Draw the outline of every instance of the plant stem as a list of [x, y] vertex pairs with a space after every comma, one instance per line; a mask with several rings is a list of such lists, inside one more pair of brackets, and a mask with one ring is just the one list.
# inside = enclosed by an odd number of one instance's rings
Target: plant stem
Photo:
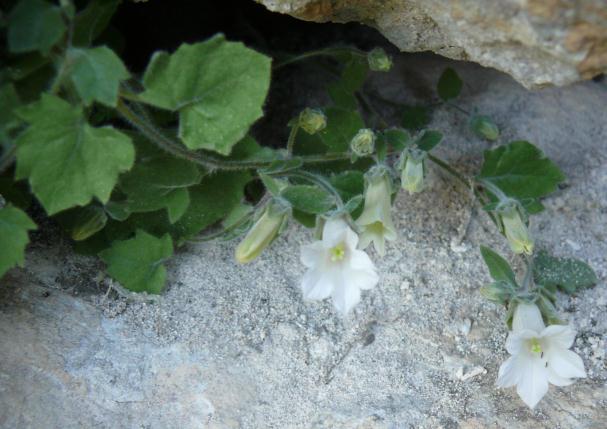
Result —
[[472, 114], [466, 110], [462, 108], [454, 103], [449, 101], [445, 102], [446, 105], [455, 109], [468, 116], [472, 116]]
[[306, 52], [302, 54], [294, 56], [288, 59], [278, 63], [273, 66], [273, 70], [279, 69], [287, 65], [306, 59], [313, 57], [320, 56], [334, 56], [343, 53], [347, 53], [362, 57], [366, 57], [367, 53], [354, 48], [328, 48], [319, 50]]
[[530, 288], [531, 282], [532, 284], [532, 279], [534, 260], [532, 257], [526, 257], [525, 260], [527, 266], [527, 270], [521, 286], [523, 290], [523, 292], [528, 292]]
[[300, 128], [298, 122], [291, 127], [291, 128], [287, 143], [287, 154], [290, 158], [292, 156], [294, 144], [296, 139], [297, 134]]
[[427, 157], [434, 163], [449, 173], [463, 184], [469, 189], [472, 190], [474, 189], [473, 185], [470, 180], [453, 168], [448, 164], [444, 161], [437, 157], [427, 152]]

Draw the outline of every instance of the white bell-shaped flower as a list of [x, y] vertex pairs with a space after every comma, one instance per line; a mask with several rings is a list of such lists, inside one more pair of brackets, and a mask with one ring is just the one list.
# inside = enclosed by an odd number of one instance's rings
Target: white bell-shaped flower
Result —
[[364, 208], [362, 213], [356, 221], [360, 229], [360, 248], [365, 249], [372, 241], [375, 249], [380, 256], [385, 255], [385, 240], [394, 241], [397, 236], [396, 230], [391, 217], [391, 206], [392, 182], [388, 171], [381, 168], [374, 171], [370, 171], [366, 176], [367, 183], [365, 194]]
[[372, 289], [378, 282], [378, 276], [374, 264], [365, 252], [357, 249], [358, 236], [342, 218], [328, 219], [323, 228], [322, 239], [302, 247], [301, 254], [301, 261], [308, 269], [302, 280], [302, 289], [304, 298], [308, 300], [323, 300], [331, 296], [336, 309], [343, 314], [348, 313], [360, 300], [361, 290]]
[[497, 383], [498, 387], [510, 387], [516, 385], [518, 395], [532, 410], [547, 392], [549, 383], [559, 386], [566, 386], [573, 383], [573, 378], [581, 378], [586, 377], [584, 366], [580, 357], [569, 349], [573, 344], [576, 332], [568, 325], [552, 325], [545, 327], [539, 308], [535, 304], [521, 303], [516, 307], [513, 318], [512, 329], [506, 341], [506, 349], [512, 355], [500, 367]]

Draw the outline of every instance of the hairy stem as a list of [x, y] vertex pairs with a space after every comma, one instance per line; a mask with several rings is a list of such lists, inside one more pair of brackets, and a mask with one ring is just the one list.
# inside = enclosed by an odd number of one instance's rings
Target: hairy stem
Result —
[[300, 128], [298, 122], [291, 127], [291, 128], [287, 143], [287, 153], [290, 158], [292, 155], [295, 142], [297, 134]]

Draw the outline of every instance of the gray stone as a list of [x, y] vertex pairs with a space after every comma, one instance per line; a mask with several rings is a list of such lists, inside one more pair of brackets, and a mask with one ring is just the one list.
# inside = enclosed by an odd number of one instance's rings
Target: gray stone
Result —
[[583, 79], [587, 79], [607, 70], [607, 3], [603, 0], [358, 0], [257, 0], [270, 10], [317, 22], [343, 22], [358, 21], [377, 28], [402, 51], [411, 52], [428, 50], [453, 59], [473, 61], [508, 73], [525, 86], [564, 85]]
[[[445, 66], [454, 67], [466, 82], [459, 107], [491, 115], [502, 128], [502, 142], [525, 138], [538, 144], [568, 174], [567, 186], [545, 201], [548, 211], [534, 218], [533, 231], [541, 245], [558, 255], [578, 257], [590, 263], [598, 273], [600, 284], [573, 297], [559, 296], [558, 309], [579, 332], [573, 349], [582, 356], [589, 376], [564, 389], [553, 386], [534, 412], [526, 408], [513, 389], [497, 390], [495, 381], [499, 365], [506, 357], [504, 310], [483, 300], [477, 290], [489, 279], [477, 249], [484, 243], [509, 256], [507, 247], [483, 213], [472, 209], [469, 194], [430, 164], [427, 191], [417, 195], [399, 194], [393, 216], [400, 235], [382, 260], [373, 255], [382, 277], [377, 288], [364, 293], [361, 303], [347, 318], [339, 318], [329, 302], [303, 302], [298, 287], [304, 269], [299, 262], [299, 246], [311, 240], [312, 233], [294, 225], [254, 262], [242, 267], [233, 261], [234, 242], [190, 245], [169, 262], [169, 289], [156, 303], [143, 297], [123, 297], [110, 290], [96, 260], [73, 255], [66, 244], [34, 244], [28, 253], [27, 268], [13, 270], [0, 283], [0, 426], [4, 428], [407, 428], [603, 428], [607, 419], [606, 363], [607, 307], [607, 156], [604, 149], [607, 138], [607, 89], [604, 84], [589, 82], [531, 93], [503, 74], [471, 64], [457, 63], [432, 55], [402, 55], [390, 74], [375, 74], [368, 90], [400, 103], [425, 102], [424, 88], [432, 87]], [[447, 134], [438, 154], [469, 174], [478, 170], [486, 144], [467, 130], [467, 120], [459, 111], [446, 107], [437, 109], [431, 126]], [[396, 124], [399, 116], [386, 109], [385, 118]]]

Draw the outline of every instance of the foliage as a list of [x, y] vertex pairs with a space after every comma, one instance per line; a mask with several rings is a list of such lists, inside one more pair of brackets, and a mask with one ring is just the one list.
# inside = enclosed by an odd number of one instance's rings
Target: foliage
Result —
[[[526, 228], [531, 216], [543, 209], [540, 200], [555, 191], [564, 179], [563, 173], [539, 148], [527, 141], [502, 142], [486, 152], [478, 176], [466, 177], [434, 154], [445, 135], [429, 128], [434, 110], [445, 107], [464, 113], [474, 136], [499, 143], [500, 130], [490, 116], [467, 112], [455, 104], [463, 89], [463, 80], [450, 67], [437, 78], [436, 101], [428, 105], [399, 105], [400, 127], [387, 123], [373, 104], [382, 98], [364, 85], [369, 74], [389, 72], [393, 60], [380, 48], [366, 53], [354, 48], [329, 48], [274, 62], [269, 56], [219, 34], [207, 40], [182, 44], [173, 52], [155, 52], [142, 76], [131, 73], [114, 49], [97, 43], [120, 2], [116, 0], [93, 0], [77, 11], [70, 1], [19, 0], [7, 16], [5, 61], [14, 66], [0, 74], [0, 141], [3, 155], [0, 159], [0, 238], [3, 250], [0, 262], [0, 275], [23, 262], [29, 232], [36, 227], [22, 209], [30, 198], [20, 190], [26, 182], [41, 207], [63, 227], [79, 251], [98, 254], [107, 265], [107, 273], [131, 291], [162, 292], [167, 274], [164, 264], [176, 247], [190, 240], [230, 239], [250, 233], [242, 261], [248, 262], [279, 236], [289, 216], [306, 227], [321, 226], [327, 219], [341, 217], [357, 232], [356, 221], [364, 210], [374, 221], [364, 225], [377, 244], [395, 237], [389, 213], [398, 186], [417, 192], [422, 191], [425, 172], [432, 165], [444, 169], [474, 194], [506, 239], [527, 240], [525, 248], [532, 252], [533, 242]], [[517, 302], [536, 301], [547, 320], [556, 320], [555, 291], [573, 293], [597, 283], [595, 273], [585, 263], [537, 252], [525, 259], [528, 266], [524, 281], [518, 282], [509, 262], [487, 247], [480, 248], [493, 281], [480, 291], [492, 301], [513, 307]], [[251, 135], [251, 127], [262, 115], [273, 71], [310, 57], [328, 58], [336, 75], [326, 81], [329, 104], [294, 113], [285, 150], [261, 145]], [[368, 186], [381, 174], [383, 186]]]

